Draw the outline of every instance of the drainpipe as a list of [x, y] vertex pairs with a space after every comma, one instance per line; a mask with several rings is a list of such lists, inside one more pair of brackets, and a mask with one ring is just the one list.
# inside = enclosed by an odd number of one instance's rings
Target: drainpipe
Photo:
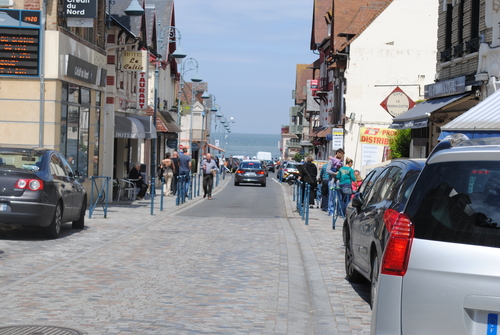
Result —
[[47, 2], [48, 1], [44, 0], [42, 4], [41, 19], [41, 29], [39, 39], [40, 56], [39, 57], [39, 72], [40, 77], [39, 81], [40, 85], [40, 104], [39, 111], [40, 109], [39, 130], [39, 148], [44, 146], [44, 114], [45, 94], [45, 89], [44, 68], [45, 38]]

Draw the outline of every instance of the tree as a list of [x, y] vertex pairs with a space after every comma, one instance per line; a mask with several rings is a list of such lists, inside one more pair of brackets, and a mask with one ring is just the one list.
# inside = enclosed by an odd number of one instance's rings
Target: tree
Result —
[[390, 159], [393, 159], [403, 157], [409, 157], [410, 152], [411, 136], [411, 129], [401, 129], [396, 131], [394, 135], [389, 137]]
[[293, 160], [297, 162], [301, 162], [303, 158], [303, 154], [302, 156], [298, 151], [294, 156]]

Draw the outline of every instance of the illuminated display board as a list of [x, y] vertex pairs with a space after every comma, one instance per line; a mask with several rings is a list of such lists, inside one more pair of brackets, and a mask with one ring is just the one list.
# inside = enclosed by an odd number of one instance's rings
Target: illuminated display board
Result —
[[40, 47], [39, 43], [40, 29], [40, 11], [28, 10], [22, 10], [0, 9], [0, 75], [9, 76], [39, 76], [39, 61]]

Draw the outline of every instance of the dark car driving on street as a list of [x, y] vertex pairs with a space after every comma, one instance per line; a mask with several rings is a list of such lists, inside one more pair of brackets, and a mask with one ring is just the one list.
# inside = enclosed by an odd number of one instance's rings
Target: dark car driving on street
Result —
[[425, 159], [399, 159], [393, 161], [384, 168], [377, 168], [366, 177], [358, 192], [354, 196], [347, 208], [343, 231], [345, 246], [345, 266], [347, 279], [352, 282], [359, 282], [365, 278], [371, 282], [372, 287], [371, 291], [372, 303], [376, 293], [376, 286], [379, 274], [379, 266], [390, 231], [388, 224], [388, 218], [402, 211], [420, 172], [425, 164]]
[[242, 183], [255, 183], [259, 184], [264, 187], [266, 186], [266, 171], [262, 165], [260, 161], [255, 160], [255, 161], [250, 160], [246, 161], [244, 159], [239, 165], [234, 175], [234, 185], [238, 186]]
[[45, 149], [0, 148], [0, 223], [25, 226], [41, 227], [46, 238], [56, 238], [60, 235], [61, 224], [65, 222], [72, 222], [73, 229], [84, 229], [84, 219], [87, 203], [87, 197], [85, 189], [77, 179], [77, 175], [63, 156], [56, 151]]

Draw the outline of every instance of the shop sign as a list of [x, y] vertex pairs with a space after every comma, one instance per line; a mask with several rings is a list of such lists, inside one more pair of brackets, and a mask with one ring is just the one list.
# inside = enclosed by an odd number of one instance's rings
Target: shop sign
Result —
[[461, 77], [455, 78], [427, 85], [424, 86], [424, 95], [425, 99], [441, 97], [460, 94], [466, 92], [465, 85], [466, 79], [465, 75]]
[[122, 67], [120, 68], [124, 71], [146, 71], [147, 67], [147, 53], [144, 49], [143, 51], [123, 51], [121, 54], [121, 61]]
[[172, 148], [176, 148], [177, 146], [177, 139], [167, 139], [167, 147]]
[[378, 145], [389, 146], [389, 137], [394, 135], [397, 131], [393, 129], [381, 128], [376, 128], [362, 127], [360, 130], [360, 143], [365, 144]]
[[340, 148], [343, 148], [344, 142], [343, 129], [341, 128], [333, 128], [332, 131], [332, 141], [331, 139], [332, 146], [332, 150], [336, 150]]
[[147, 101], [147, 73], [145, 72], [139, 72], [137, 77], [138, 79], [137, 88], [137, 109], [142, 110], [147, 109], [148, 106]]
[[397, 86], [381, 104], [380, 104], [391, 116], [396, 117], [414, 107], [415, 103], [409, 96], [398, 87]]
[[90, 63], [83, 60], [72, 55], [67, 55], [67, 71], [66, 76], [83, 81], [92, 84], [96, 84], [96, 79], [97, 75], [98, 67]]
[[90, 18], [97, 18], [97, 0], [65, 0], [64, 3], [63, 17], [67, 17]]

